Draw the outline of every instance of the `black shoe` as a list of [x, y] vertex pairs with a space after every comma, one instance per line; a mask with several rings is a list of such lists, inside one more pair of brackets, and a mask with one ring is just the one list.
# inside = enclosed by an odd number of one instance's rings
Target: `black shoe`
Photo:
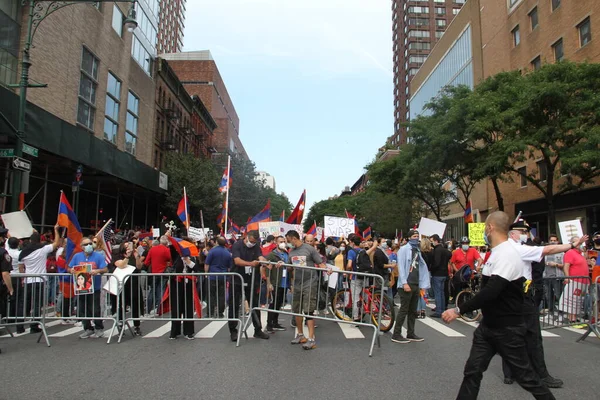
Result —
[[541, 379], [546, 385], [547, 387], [552, 388], [561, 388], [564, 384], [565, 383], [561, 380], [548, 375], [547, 377]]
[[391, 339], [392, 342], [405, 344], [410, 343], [410, 339], [409, 341], [406, 337], [405, 339], [401, 334], [393, 334], [392, 338]]
[[17, 334], [21, 334], [25, 333], [25, 329], [22, 327], [18, 327], [16, 331]]
[[170, 340], [174, 340], [178, 338], [176, 337], [179, 335], [170, 334], [169, 338]]
[[260, 330], [254, 332], [254, 338], [265, 339], [269, 339], [270, 337], [269, 335], [264, 332]]
[[272, 325], [267, 325], [266, 328], [266, 332], [271, 333], [275, 333], [275, 331]]
[[143, 335], [142, 334], [140, 327], [135, 327], [134, 330], [134, 335], [139, 336]]
[[185, 335], [185, 338], [188, 340], [193, 340], [195, 339], [195, 335], [193, 334], [188, 334], [190, 335]]
[[232, 342], [237, 342], [238, 335], [238, 331], [236, 330], [230, 332], [230, 338]]
[[286, 331], [286, 328], [283, 326], [277, 323], [273, 325], [273, 329], [276, 331]]
[[507, 378], [505, 377], [503, 381], [504, 384], [510, 385], [514, 383], [514, 380], [511, 378]]
[[412, 342], [423, 342], [424, 340], [424, 338], [418, 337], [419, 336], [412, 334], [414, 335], [407, 335], [407, 339]]
[[42, 331], [43, 330], [36, 326], [35, 327], [31, 327], [30, 329], [30, 333], [32, 334], [41, 333]]

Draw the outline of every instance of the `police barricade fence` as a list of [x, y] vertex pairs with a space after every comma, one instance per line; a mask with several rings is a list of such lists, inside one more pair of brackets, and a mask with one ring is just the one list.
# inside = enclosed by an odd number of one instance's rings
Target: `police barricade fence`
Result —
[[[141, 321], [172, 321], [171, 338], [182, 334], [190, 339], [195, 337], [194, 321], [227, 321], [231, 324], [238, 324], [241, 328], [245, 322], [245, 312], [239, 313], [238, 304], [232, 306], [232, 299], [241, 299], [241, 306], [245, 304], [246, 297], [240, 288], [244, 278], [240, 274], [231, 272], [215, 273], [206, 273], [187, 272], [183, 273], [137, 273], [121, 275], [116, 280], [118, 284], [117, 290], [110, 295], [120, 298], [120, 308], [117, 317], [120, 343], [127, 330], [133, 336], [141, 334], [139, 329]], [[237, 347], [240, 343], [241, 329], [238, 329]]]
[[[586, 325], [588, 329], [593, 331], [592, 322], [593, 312], [593, 304], [597, 302], [597, 292], [593, 288], [590, 276], [566, 276], [560, 277], [543, 278], [543, 288], [535, 288], [534, 297], [538, 299], [541, 310], [540, 320], [541, 328], [546, 330], [550, 329], [567, 327], [579, 325]], [[541, 289], [542, 293], [536, 291]]]
[[[79, 333], [80, 337], [107, 338], [108, 344], [114, 335], [117, 324], [116, 311], [119, 307], [119, 298], [111, 299], [109, 290], [117, 289], [111, 286], [110, 274], [105, 274], [98, 276], [82, 273], [78, 274], [58, 273], [30, 274], [10, 273], [14, 293], [8, 299], [5, 310], [0, 310], [1, 317], [0, 326], [7, 330], [9, 336], [14, 337], [12, 328], [16, 329], [17, 335], [24, 333], [27, 324], [31, 333], [40, 333], [38, 344], [43, 336], [48, 347], [50, 343], [47, 328], [57, 325], [77, 325], [72, 328], [74, 333]], [[104, 332], [104, 321], [113, 321], [109, 333]]]
[[590, 320], [589, 320], [586, 332], [576, 341], [584, 341], [592, 332], [600, 339], [600, 323], [598, 319], [599, 315], [600, 291], [600, 276], [597, 276], [593, 282], [589, 290], [589, 298], [592, 304], [585, 304], [590, 310]]
[[[386, 332], [392, 328], [395, 318], [391, 290], [387, 290], [384, 278], [377, 274], [348, 271], [341, 271], [332, 266], [328, 265], [327, 269], [272, 262], [261, 262], [261, 268], [247, 267], [244, 284], [250, 299], [251, 317], [247, 319], [244, 332], [253, 324], [256, 336], [258, 330], [262, 330], [261, 311], [267, 311], [267, 328], [278, 325], [278, 315], [286, 315], [314, 320], [334, 321], [338, 323], [364, 327], [374, 330], [369, 351], [371, 357], [376, 341], [380, 348], [380, 332]], [[268, 304], [268, 311], [260, 307]], [[370, 321], [364, 320], [368, 314]], [[303, 330], [301, 326], [296, 327]], [[333, 317], [328, 316], [332, 313]]]

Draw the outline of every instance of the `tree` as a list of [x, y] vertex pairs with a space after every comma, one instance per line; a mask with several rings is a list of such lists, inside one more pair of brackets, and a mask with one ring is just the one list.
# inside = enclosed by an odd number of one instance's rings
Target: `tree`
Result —
[[199, 226], [200, 214], [200, 210], [203, 210], [205, 221], [207, 221], [207, 216], [214, 216], [215, 219], [219, 211], [220, 196], [217, 190], [220, 178], [212, 163], [209, 160], [199, 159], [189, 154], [167, 153], [165, 160], [165, 172], [168, 176], [169, 180], [168, 184], [169, 189], [165, 199], [165, 207], [174, 220], [178, 220], [176, 213], [178, 205], [183, 196], [183, 187], [185, 186], [189, 202], [189, 217], [192, 225]]

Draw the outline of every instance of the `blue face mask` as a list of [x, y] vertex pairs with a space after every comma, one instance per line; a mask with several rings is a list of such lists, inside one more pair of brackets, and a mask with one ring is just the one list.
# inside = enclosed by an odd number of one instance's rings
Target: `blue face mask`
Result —
[[413, 247], [415, 247], [419, 246], [419, 239], [411, 239], [407, 242]]
[[86, 254], [91, 254], [93, 251], [93, 245], [91, 244], [85, 245], [83, 249]]
[[487, 232], [484, 231], [483, 238], [485, 243], [487, 247], [491, 246], [491, 243]]

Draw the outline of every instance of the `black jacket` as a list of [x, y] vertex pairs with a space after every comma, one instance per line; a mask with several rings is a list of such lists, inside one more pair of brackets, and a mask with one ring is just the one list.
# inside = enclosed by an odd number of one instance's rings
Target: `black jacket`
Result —
[[431, 276], [448, 277], [448, 264], [451, 258], [452, 254], [449, 250], [440, 244], [439, 244], [434, 247], [432, 253], [432, 261], [430, 267]]

